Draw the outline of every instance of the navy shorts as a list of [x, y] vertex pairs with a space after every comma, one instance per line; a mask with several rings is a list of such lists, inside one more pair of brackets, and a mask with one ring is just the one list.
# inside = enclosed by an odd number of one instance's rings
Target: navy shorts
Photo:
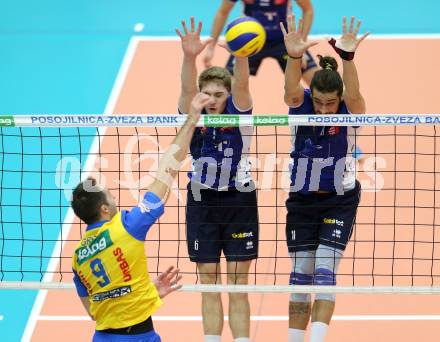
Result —
[[[260, 52], [253, 56], [249, 57], [249, 66], [251, 75], [256, 75], [263, 59], [270, 57], [276, 59], [279, 65], [284, 73], [287, 63], [288, 56], [283, 39], [282, 41], [267, 42], [263, 48]], [[317, 67], [317, 65], [312, 55], [307, 51], [306, 52], [303, 60], [302, 69], [303, 73], [307, 71], [312, 68]], [[232, 54], [227, 61], [226, 67], [233, 75], [233, 67], [235, 62], [235, 58]]]
[[344, 193], [344, 195], [338, 195], [335, 193], [317, 194], [319, 193], [305, 195], [291, 192], [286, 202], [287, 213], [286, 226], [286, 238], [289, 252], [316, 250], [319, 244], [338, 249], [345, 250], [347, 244], [351, 237], [357, 210], [359, 204], [361, 189], [360, 184], [357, 180], [355, 188]]
[[255, 190], [250, 192], [240, 192], [234, 188], [227, 191], [219, 191], [211, 189], [201, 189], [201, 200], [197, 202], [194, 198], [189, 186], [188, 187], [186, 214], [186, 229], [188, 249], [188, 253], [191, 261], [202, 263], [219, 263], [222, 250], [227, 261], [243, 261], [257, 258], [258, 252], [258, 236], [259, 232], [257, 198]]

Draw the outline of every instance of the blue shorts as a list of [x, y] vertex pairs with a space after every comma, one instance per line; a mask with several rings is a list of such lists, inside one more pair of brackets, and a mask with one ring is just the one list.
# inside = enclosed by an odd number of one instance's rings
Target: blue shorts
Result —
[[356, 181], [355, 188], [346, 192], [342, 195], [337, 195], [336, 193], [312, 194], [305, 195], [291, 192], [286, 202], [287, 213], [286, 224], [286, 238], [289, 252], [306, 251], [316, 250], [319, 244], [338, 249], [345, 250], [347, 244], [351, 237], [357, 210], [359, 203], [361, 190], [360, 183]]
[[258, 254], [258, 212], [256, 191], [246, 192], [241, 192], [234, 188], [227, 191], [219, 191], [211, 189], [201, 189], [201, 201], [195, 200], [188, 185], [186, 213], [186, 228], [188, 248], [188, 253], [191, 261], [202, 263], [219, 263], [222, 250], [227, 261], [242, 261], [256, 259]]
[[100, 331], [95, 331], [95, 333], [92, 342], [162, 342], [160, 337], [154, 330], [149, 332], [133, 335], [125, 335], [105, 333]]
[[[279, 65], [284, 73], [287, 63], [288, 56], [283, 39], [282, 41], [276, 41], [272, 42], [268, 41], [260, 52], [253, 56], [249, 57], [249, 66], [251, 75], [256, 75], [259, 68], [263, 59], [270, 57], [276, 59]], [[302, 69], [302, 73], [304, 73], [310, 69], [317, 67], [317, 65], [312, 55], [306, 50], [305, 58], [303, 61]], [[233, 75], [233, 67], [235, 62], [235, 58], [232, 54], [227, 61], [226, 67]]]

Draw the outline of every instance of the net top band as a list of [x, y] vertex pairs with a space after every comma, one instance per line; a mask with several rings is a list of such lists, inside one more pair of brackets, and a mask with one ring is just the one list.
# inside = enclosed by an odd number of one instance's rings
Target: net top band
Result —
[[[201, 127], [229, 127], [252, 126], [295, 126], [299, 125], [310, 126], [400, 126], [433, 125], [440, 124], [440, 114], [391, 114], [333, 115], [223, 115], [203, 115], [196, 126]], [[0, 115], [0, 126], [7, 127], [181, 127], [185, 121], [187, 115], [165, 114], [148, 114], [134, 115], [130, 114], [112, 115], [89, 114], [41, 115]]]

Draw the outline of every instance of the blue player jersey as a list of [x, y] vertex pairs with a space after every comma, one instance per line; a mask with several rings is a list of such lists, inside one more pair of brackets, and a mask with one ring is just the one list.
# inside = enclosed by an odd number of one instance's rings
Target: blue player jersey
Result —
[[[205, 185], [204, 187], [215, 189], [226, 189], [232, 187], [239, 186], [251, 182], [251, 167], [249, 159], [249, 154], [253, 131], [253, 127], [208, 127], [204, 128], [196, 128], [190, 146], [190, 152], [193, 159], [192, 166], [192, 171], [187, 174], [193, 183], [194, 182]], [[231, 95], [227, 100], [226, 106], [223, 114], [252, 114], [252, 109], [242, 111], [235, 106]], [[206, 110], [201, 113], [206, 115]]]
[[[283, 40], [283, 35], [279, 25], [282, 21], [287, 29], [286, 18], [288, 12], [291, 12], [291, 0], [242, 0], [244, 7], [244, 14], [258, 20], [266, 30], [267, 38], [268, 41]], [[229, 0], [236, 3], [239, 0]]]
[[[355, 159], [351, 157], [355, 147], [355, 127], [346, 127], [292, 126], [292, 151], [290, 155], [292, 159], [291, 166], [291, 184], [293, 192], [307, 193], [320, 190], [341, 193], [355, 187]], [[304, 90], [304, 102], [298, 107], [289, 109], [289, 115], [310, 114], [314, 112], [310, 89]], [[345, 103], [342, 101], [339, 107], [338, 114], [350, 114]]]

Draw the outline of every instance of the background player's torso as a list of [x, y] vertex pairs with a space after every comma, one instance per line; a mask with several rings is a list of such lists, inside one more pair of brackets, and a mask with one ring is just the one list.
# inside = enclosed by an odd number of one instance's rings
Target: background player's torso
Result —
[[287, 12], [288, 14], [291, 10], [292, 6], [291, 0], [243, 0], [244, 14], [255, 18], [262, 24], [266, 31], [268, 41], [279, 40], [283, 40], [283, 35], [280, 28], [280, 22], [286, 23]]

